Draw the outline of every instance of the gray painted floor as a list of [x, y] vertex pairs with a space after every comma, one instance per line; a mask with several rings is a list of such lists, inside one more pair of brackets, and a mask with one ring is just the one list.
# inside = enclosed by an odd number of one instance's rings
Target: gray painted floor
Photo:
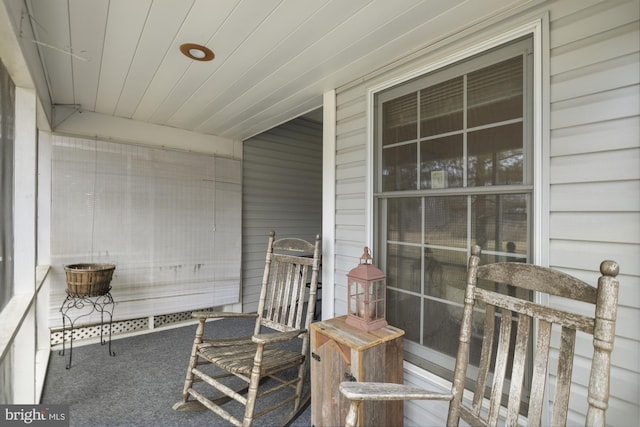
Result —
[[[69, 405], [70, 426], [87, 427], [110, 426], [152, 426], [156, 427], [173, 426], [185, 427], [194, 426], [225, 426], [230, 425], [210, 411], [178, 412], [172, 410], [172, 405], [180, 399], [195, 328], [191, 325], [112, 341], [112, 349], [117, 356], [109, 357], [107, 347], [96, 344], [77, 346], [73, 349], [73, 363], [71, 369], [64, 369], [69, 357], [58, 355], [57, 351], [51, 353], [41, 404], [62, 404]], [[253, 328], [253, 320], [241, 319], [225, 322], [224, 328], [221, 321], [208, 323], [205, 333], [214, 332], [218, 336], [237, 336], [250, 334]], [[284, 415], [291, 410], [292, 405], [287, 405], [282, 409], [255, 420], [254, 426], [276, 426]], [[297, 427], [310, 425], [310, 408], [309, 405], [291, 425]], [[309, 386], [307, 377], [304, 394], [308, 394]], [[241, 406], [233, 402], [225, 405], [233, 405], [241, 411]], [[234, 411], [237, 417], [243, 412]]]

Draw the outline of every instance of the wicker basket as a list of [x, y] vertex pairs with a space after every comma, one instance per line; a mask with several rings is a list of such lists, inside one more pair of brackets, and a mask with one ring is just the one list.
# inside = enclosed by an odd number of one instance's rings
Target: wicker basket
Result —
[[115, 265], [109, 264], [90, 264], [74, 264], [65, 266], [67, 289], [68, 293], [72, 296], [98, 296], [106, 294], [110, 289], [110, 284]]

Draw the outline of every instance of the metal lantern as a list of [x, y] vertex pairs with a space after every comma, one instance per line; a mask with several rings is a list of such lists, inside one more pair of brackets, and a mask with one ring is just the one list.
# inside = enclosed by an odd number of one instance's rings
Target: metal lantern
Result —
[[364, 252], [360, 259], [360, 264], [347, 274], [348, 282], [348, 311], [346, 323], [363, 331], [372, 331], [386, 326], [387, 322], [385, 318], [386, 308], [386, 275], [372, 263], [372, 259], [368, 247], [364, 247]]

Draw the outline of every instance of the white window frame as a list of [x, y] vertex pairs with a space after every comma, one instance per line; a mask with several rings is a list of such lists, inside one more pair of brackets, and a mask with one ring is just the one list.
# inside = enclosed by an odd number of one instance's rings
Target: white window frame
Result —
[[[532, 112], [531, 124], [532, 128], [532, 166], [533, 182], [531, 221], [531, 245], [530, 262], [537, 265], [548, 266], [549, 257], [548, 220], [548, 191], [549, 151], [549, 126], [548, 122], [549, 112], [544, 100], [548, 98], [548, 54], [544, 56], [543, 67], [543, 52], [548, 52], [548, 42], [541, 36], [548, 33], [548, 17], [541, 17], [487, 38], [473, 45], [456, 51], [448, 50], [449, 54], [435, 57], [422, 66], [368, 88], [366, 96], [366, 139], [367, 143], [366, 164], [366, 237], [368, 246], [373, 247], [375, 228], [374, 215], [375, 209], [374, 202], [376, 165], [375, 160], [375, 111], [376, 95], [385, 90], [443, 68], [508, 43], [524, 36], [531, 35], [533, 39]], [[438, 383], [444, 380], [406, 361], [405, 365], [423, 373], [422, 377], [436, 379]], [[534, 301], [545, 304], [540, 295], [535, 294]], [[537, 328], [534, 324], [534, 334]]]

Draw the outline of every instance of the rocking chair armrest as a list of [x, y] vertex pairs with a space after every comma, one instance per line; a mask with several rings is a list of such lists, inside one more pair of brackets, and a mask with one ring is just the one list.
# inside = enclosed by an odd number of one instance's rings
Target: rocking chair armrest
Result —
[[229, 312], [207, 311], [195, 311], [190, 314], [194, 318], [203, 318], [207, 319], [220, 318], [255, 318], [259, 315], [256, 313], [241, 313]]
[[347, 399], [356, 401], [375, 400], [381, 401], [400, 400], [452, 400], [454, 394], [429, 391], [421, 388], [401, 384], [370, 382], [342, 382], [339, 387], [340, 391]]
[[308, 331], [305, 329], [300, 329], [291, 331], [261, 334], [253, 335], [251, 340], [255, 343], [260, 344], [270, 344], [288, 341], [299, 336], [300, 335]]

